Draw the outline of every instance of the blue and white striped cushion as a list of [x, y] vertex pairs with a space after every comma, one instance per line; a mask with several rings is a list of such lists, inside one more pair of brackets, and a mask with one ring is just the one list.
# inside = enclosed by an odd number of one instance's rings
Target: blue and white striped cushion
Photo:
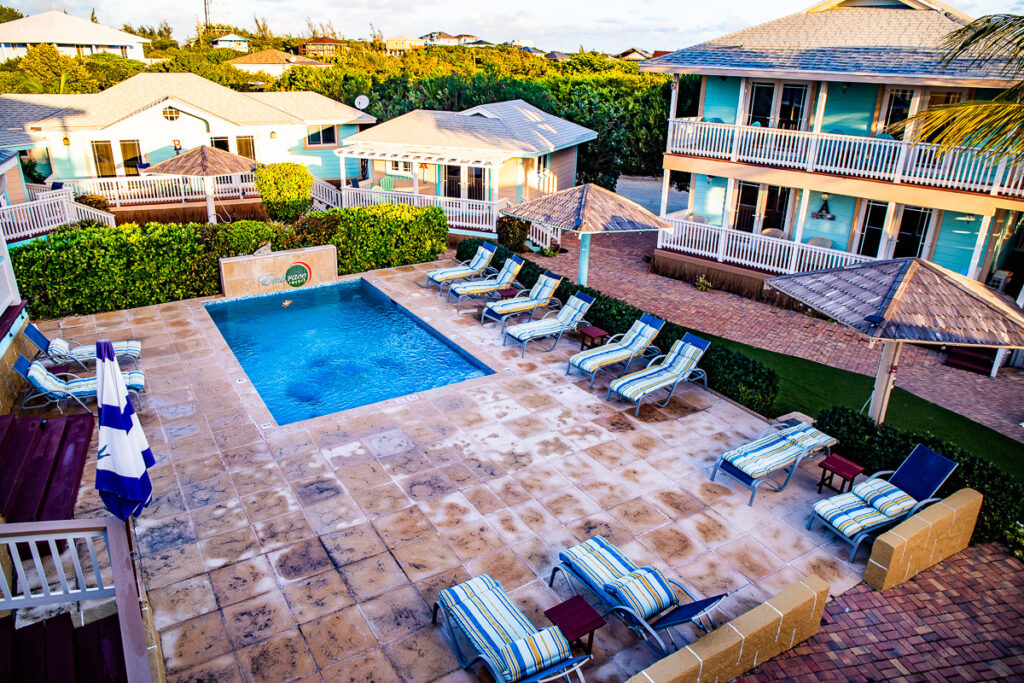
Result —
[[677, 339], [663, 362], [614, 380], [610, 385], [611, 390], [634, 402], [659, 389], [670, 385], [680, 379], [685, 379], [696, 365], [703, 352], [698, 348]]
[[838, 442], [836, 439], [825, 433], [806, 423], [802, 423], [779, 431], [779, 434], [791, 442], [810, 452], [819, 448], [834, 446]]
[[512, 326], [507, 329], [506, 333], [516, 339], [523, 342], [533, 339], [554, 335], [564, 331], [574, 329], [584, 317], [592, 302], [586, 302], [573, 296], [554, 318], [532, 321]]
[[863, 531], [891, 521], [891, 519], [866, 503], [854, 493], [844, 493], [815, 503], [813, 509], [818, 515], [846, 537], [851, 538]]
[[605, 584], [636, 570], [637, 565], [624, 556], [619, 549], [600, 536], [596, 536], [578, 545], [559, 553], [560, 559], [579, 573], [596, 592], [602, 592]]
[[451, 280], [471, 277], [479, 272], [471, 267], [467, 266], [458, 266], [430, 271], [427, 275], [429, 280], [435, 283], [439, 283]]
[[[97, 377], [90, 377], [65, 381], [49, 372], [41, 363], [33, 362], [27, 374], [30, 382], [38, 391], [57, 397], [71, 395], [81, 398], [85, 398], [95, 396], [97, 392]], [[142, 371], [121, 372], [127, 388], [127, 390], [144, 391], [145, 377]]]
[[862, 500], [882, 514], [888, 517], [896, 517], [908, 511], [916, 505], [917, 501], [900, 489], [883, 479], [872, 478], [853, 487], [852, 492]]
[[547, 303], [554, 294], [561, 282], [561, 278], [553, 278], [546, 275], [542, 274], [529, 292], [529, 298], [536, 299]]
[[526, 297], [520, 297], [494, 302], [487, 305], [487, 309], [493, 314], [499, 317], [528, 311], [547, 305], [562, 280], [541, 275]]
[[648, 619], [676, 604], [676, 598], [668, 581], [660, 571], [653, 567], [643, 567], [604, 585], [604, 590], [621, 603], [629, 607], [643, 618]]
[[785, 438], [780, 433], [775, 432], [724, 454], [725, 460], [752, 478], [762, 478], [791, 465], [804, 453], [804, 449]]
[[459, 283], [452, 286], [452, 291], [458, 296], [478, 296], [495, 292], [500, 289], [507, 288], [511, 286], [522, 267], [523, 262], [508, 258], [505, 262], [497, 277], [483, 281]]
[[[68, 341], [60, 338], [54, 338], [50, 343], [46, 353], [53, 358], [84, 361], [95, 360], [96, 356], [96, 345], [81, 345], [72, 347]], [[141, 342], [134, 340], [112, 342], [116, 358], [131, 358], [138, 359], [141, 354]]]
[[558, 627], [553, 625], [521, 639], [508, 643], [499, 649], [497, 653], [498, 664], [509, 681], [516, 681], [532, 675], [545, 668], [566, 660], [571, 657], [570, 645]]
[[619, 341], [593, 349], [588, 349], [574, 355], [569, 362], [574, 366], [587, 373], [592, 373], [605, 366], [624, 361], [647, 348], [659, 331], [640, 321], [635, 321], [629, 330]]

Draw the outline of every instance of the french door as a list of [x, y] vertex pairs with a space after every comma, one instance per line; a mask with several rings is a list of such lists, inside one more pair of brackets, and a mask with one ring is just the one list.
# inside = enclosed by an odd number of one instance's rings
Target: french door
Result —
[[739, 231], [760, 233], [767, 229], [785, 230], [789, 212], [791, 195], [791, 188], [738, 181], [733, 228]]
[[807, 117], [808, 83], [790, 83], [778, 81], [753, 81], [750, 85], [750, 94], [748, 100], [747, 125], [795, 130], [801, 130], [806, 127]]
[[887, 203], [870, 200], [865, 202], [862, 214], [857, 252], [862, 255], [881, 258], [923, 257], [927, 255], [934, 232], [936, 213], [933, 209], [913, 206], [896, 206], [893, 219], [898, 227], [891, 241], [886, 234], [886, 223]]
[[457, 198], [461, 198], [461, 167], [456, 165], [446, 165], [444, 176], [444, 195], [448, 197]]

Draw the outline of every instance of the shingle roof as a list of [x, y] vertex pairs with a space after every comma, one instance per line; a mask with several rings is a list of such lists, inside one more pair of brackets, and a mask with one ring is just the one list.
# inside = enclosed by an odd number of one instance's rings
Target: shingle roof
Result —
[[305, 45], [316, 44], [330, 44], [345, 45], [345, 42], [341, 40], [329, 37], [321, 37], [319, 38], [313, 38], [309, 40], [304, 43]]
[[638, 232], [664, 230], [669, 231], [673, 230], [671, 225], [640, 205], [622, 196], [594, 184], [585, 184], [503, 209], [501, 213], [528, 221], [541, 223], [568, 231], [589, 234], [608, 232]]
[[236, 41], [250, 42], [250, 39], [247, 38], [234, 33], [230, 33], [217, 38], [212, 42], [225, 41]]
[[992, 346], [1024, 348], [1024, 316], [1011, 300], [975, 281], [920, 258], [906, 258], [864, 263], [840, 268], [768, 278], [767, 284], [842, 323], [870, 337], [882, 340], [903, 340], [921, 343]]
[[150, 43], [148, 39], [137, 36], [58, 11], [52, 10], [11, 21], [0, 23], [0, 43], [45, 43], [95, 45], [127, 45], [141, 43]]
[[836, 7], [832, 9], [794, 14], [733, 33], [643, 62], [640, 70], [688, 73], [716, 73], [735, 70], [746, 72], [805, 72], [848, 75], [863, 74], [885, 77], [905, 77], [1007, 81], [995, 65], [979, 66], [966, 59], [959, 60], [946, 68], [940, 66], [942, 41], [945, 36], [964, 25], [964, 21], [954, 14], [934, 9], [859, 7]]
[[205, 177], [250, 173], [257, 164], [251, 159], [209, 146], [201, 145], [152, 166], [145, 171], [146, 173], [166, 175], [180, 175]]
[[0, 147], [33, 142], [32, 131], [101, 129], [144, 109], [169, 99], [239, 125], [299, 124], [309, 121], [320, 122], [327, 119], [343, 123], [368, 123], [366, 114], [318, 94], [309, 92], [283, 93], [241, 93], [190, 73], [143, 73], [123, 81], [100, 93], [68, 95], [10, 94], [0, 95]]
[[301, 66], [329, 66], [323, 63], [303, 56], [295, 55], [276, 49], [265, 49], [228, 60], [226, 63], [234, 65], [242, 64], [251, 65], [280, 65], [285, 64]]
[[546, 113], [522, 100], [481, 105], [457, 113], [453, 112], [426, 110], [413, 111], [346, 138], [342, 144], [373, 143], [438, 150], [453, 148], [468, 150], [507, 152], [509, 156], [540, 154], [594, 139], [597, 135], [594, 131]]

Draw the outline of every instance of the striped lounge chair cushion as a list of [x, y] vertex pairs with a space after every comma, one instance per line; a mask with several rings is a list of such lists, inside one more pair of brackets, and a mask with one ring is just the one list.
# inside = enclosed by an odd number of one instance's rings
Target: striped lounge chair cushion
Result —
[[480, 272], [474, 269], [470, 266], [457, 266], [428, 272], [428, 279], [435, 283], [439, 283], [451, 280], [466, 278], [470, 277]]
[[619, 549], [600, 536], [596, 536], [559, 554], [560, 559], [575, 570], [580, 576], [586, 580], [592, 589], [599, 593], [604, 590], [604, 585], [610, 583], [623, 576], [629, 574], [637, 569], [637, 565], [624, 556]]
[[697, 363], [702, 354], [700, 349], [678, 339], [673, 345], [664, 362], [614, 380], [610, 386], [611, 390], [634, 402], [658, 389], [668, 386], [688, 376]]
[[[81, 398], [96, 396], [97, 391], [97, 377], [91, 377], [66, 381], [50, 373], [41, 363], [33, 362], [30, 366], [28, 373], [28, 378], [31, 384], [40, 392], [57, 397], [71, 395]], [[140, 371], [121, 372], [128, 390], [143, 391], [145, 382], [144, 372]]]
[[830, 447], [838, 443], [836, 439], [806, 423], [801, 424], [781, 430], [779, 434], [791, 442], [810, 452], [820, 448]]
[[847, 537], [852, 538], [862, 531], [870, 529], [891, 521], [891, 518], [876, 510], [855, 494], [851, 492], [838, 495], [815, 503], [813, 509], [818, 515], [838, 531]]
[[495, 292], [503, 286], [494, 280], [481, 280], [483, 281], [467, 282], [454, 284], [451, 290], [458, 296], [480, 296]]
[[676, 604], [676, 598], [668, 581], [660, 571], [653, 567], [642, 567], [632, 572], [604, 585], [604, 589], [622, 604], [628, 606], [645, 620], [654, 616]]
[[553, 278], [546, 275], [541, 275], [526, 297], [513, 298], [488, 304], [487, 309], [494, 315], [500, 317], [530, 311], [536, 308], [547, 305], [561, 281], [561, 278]]
[[589, 308], [591, 302], [585, 301], [573, 296], [554, 318], [532, 321], [513, 326], [507, 329], [506, 334], [522, 342], [547, 336], [554, 335], [566, 330], [571, 330], [577, 326]]
[[515, 641], [506, 644], [497, 651], [497, 664], [509, 681], [516, 681], [532, 675], [545, 668], [566, 660], [571, 657], [570, 645], [558, 627], [552, 626]]
[[[54, 358], [71, 359], [81, 361], [96, 360], [96, 345], [85, 345], [73, 346], [66, 340], [54, 337], [47, 350], [47, 354]], [[141, 354], [141, 342], [134, 340], [112, 342], [115, 356], [119, 358], [131, 358], [138, 359]]]
[[608, 365], [624, 361], [647, 348], [659, 331], [640, 321], [635, 321], [630, 329], [619, 341], [596, 348], [586, 350], [576, 354], [570, 359], [570, 363], [584, 372], [592, 373]]
[[765, 477], [790, 466], [805, 452], [803, 448], [783, 437], [780, 433], [776, 432], [765, 436], [724, 454], [723, 458], [745, 474], [754, 479]]
[[887, 517], [895, 517], [901, 515], [914, 507], [918, 501], [897, 487], [882, 479], [872, 478], [853, 487], [852, 492], [869, 505]]

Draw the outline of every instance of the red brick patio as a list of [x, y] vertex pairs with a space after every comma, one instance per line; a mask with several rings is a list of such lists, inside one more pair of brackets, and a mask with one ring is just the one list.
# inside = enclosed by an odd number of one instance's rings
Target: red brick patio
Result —
[[[651, 313], [711, 334], [863, 374], [874, 375], [877, 366], [879, 349], [870, 349], [862, 336], [838, 324], [777, 308], [722, 291], [700, 292], [687, 283], [650, 273], [642, 257], [653, 253], [656, 241], [655, 235], [631, 233], [620, 235], [601, 235], [592, 240], [589, 284], [606, 293], [642, 307]], [[1005, 367], [995, 380], [983, 375], [942, 366], [940, 353], [908, 345], [903, 351], [897, 385], [919, 396], [1020, 441], [1024, 441], [1024, 430], [1018, 424], [1024, 420], [1024, 371]], [[550, 259], [536, 257], [538, 263], [575, 280], [578, 266], [578, 242], [570, 236], [564, 245], [569, 252]]]
[[987, 544], [968, 549], [883, 594], [862, 583], [828, 604], [820, 633], [760, 667], [740, 681], [873, 681], [888, 680], [941, 681], [1020, 680], [1024, 677], [1024, 565], [998, 544]]

